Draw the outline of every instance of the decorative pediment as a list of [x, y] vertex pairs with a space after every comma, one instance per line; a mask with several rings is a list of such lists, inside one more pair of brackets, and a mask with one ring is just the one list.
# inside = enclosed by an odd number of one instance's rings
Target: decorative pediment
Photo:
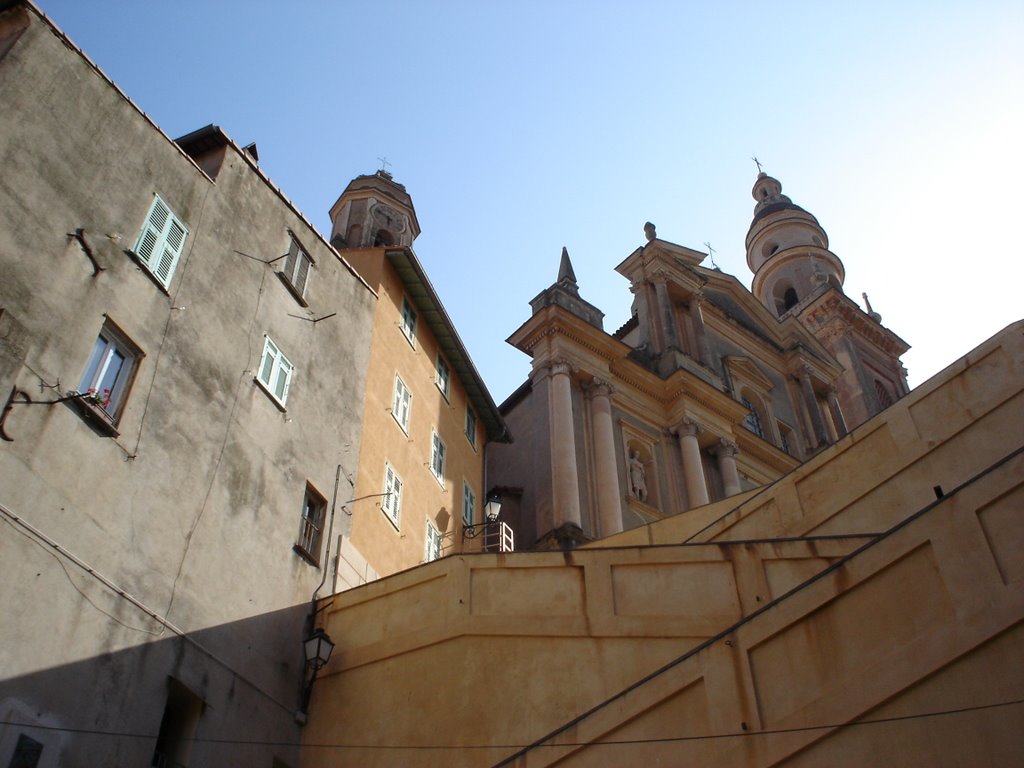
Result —
[[656, 238], [651, 240], [645, 245], [635, 250], [622, 262], [615, 268], [618, 272], [633, 282], [643, 279], [644, 275], [659, 264], [666, 267], [677, 269], [681, 267], [689, 268], [698, 267], [707, 256], [705, 253]]
[[748, 356], [728, 355], [722, 359], [732, 379], [740, 379], [753, 385], [764, 393], [770, 390], [774, 387], [772, 382]]

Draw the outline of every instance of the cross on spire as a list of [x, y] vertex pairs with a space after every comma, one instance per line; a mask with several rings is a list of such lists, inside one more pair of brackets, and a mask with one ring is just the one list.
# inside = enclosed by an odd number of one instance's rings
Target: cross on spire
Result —
[[718, 268], [714, 261], [713, 255], [715, 251], [707, 240], [704, 244], [707, 248], [709, 253], [709, 257], [712, 267], [717, 270]]
[[757, 167], [758, 171], [759, 174], [763, 172], [762, 165], [756, 156], [752, 156], [752, 158], [751, 158], [755, 163]]
[[381, 163], [381, 168], [380, 170], [386, 172], [384, 173], [389, 173], [388, 166], [393, 165], [387, 160], [386, 156], [382, 157], [376, 157]]

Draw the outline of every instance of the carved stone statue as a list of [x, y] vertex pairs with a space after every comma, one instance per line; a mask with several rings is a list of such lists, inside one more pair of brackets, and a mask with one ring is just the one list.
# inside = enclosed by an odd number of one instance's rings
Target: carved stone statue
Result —
[[647, 490], [645, 478], [645, 469], [640, 459], [638, 451], [634, 450], [630, 452], [629, 465], [629, 475], [630, 491], [633, 496], [642, 502], [646, 501], [648, 491]]

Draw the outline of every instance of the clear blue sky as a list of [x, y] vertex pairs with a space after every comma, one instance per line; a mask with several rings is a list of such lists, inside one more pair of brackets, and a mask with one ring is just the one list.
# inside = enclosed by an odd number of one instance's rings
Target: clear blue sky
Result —
[[1024, 2], [717, 3], [649, 2], [395, 2], [180, 0], [174, 2], [37, 0], [41, 8], [172, 138], [214, 122], [241, 144], [257, 141], [262, 167], [322, 232], [330, 232], [327, 211], [351, 177], [379, 169], [382, 156], [413, 197], [423, 232], [414, 247], [498, 403], [528, 375], [529, 358], [503, 342], [529, 315], [529, 300], [555, 279], [561, 246], [568, 246], [583, 296], [604, 310], [609, 332], [628, 319], [631, 293], [613, 267], [644, 241], [642, 225], [651, 219], [664, 239], [702, 250], [711, 242], [717, 264], [749, 286], [743, 242], [753, 209], [754, 153], [795, 202], [817, 215], [847, 270], [846, 292], [857, 299], [866, 290], [885, 324], [914, 346], [904, 359], [914, 386], [1013, 320], [1024, 317], [1019, 185], [1024, 176]]

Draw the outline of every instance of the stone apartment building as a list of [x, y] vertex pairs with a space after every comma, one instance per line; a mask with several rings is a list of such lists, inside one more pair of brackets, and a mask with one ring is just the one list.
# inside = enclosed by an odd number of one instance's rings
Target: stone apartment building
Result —
[[[501, 418], [402, 232], [385, 250], [347, 233], [332, 245], [261, 171], [255, 144], [242, 149], [214, 125], [172, 141], [29, 1], [0, 3], [0, 403], [0, 606], [0, 764], [51, 766], [138, 765], [297, 765], [305, 665], [302, 642], [315, 624], [312, 599], [411, 566], [462, 546], [461, 520], [472, 521], [483, 501], [483, 455], [488, 439], [507, 437]], [[390, 413], [397, 367], [414, 397], [408, 426]], [[364, 177], [338, 201], [347, 217], [367, 179], [396, 194], [400, 186], [382, 177]], [[395, 296], [421, 321], [402, 339]], [[418, 228], [408, 195], [395, 207]], [[385, 460], [406, 487], [385, 482]]]

